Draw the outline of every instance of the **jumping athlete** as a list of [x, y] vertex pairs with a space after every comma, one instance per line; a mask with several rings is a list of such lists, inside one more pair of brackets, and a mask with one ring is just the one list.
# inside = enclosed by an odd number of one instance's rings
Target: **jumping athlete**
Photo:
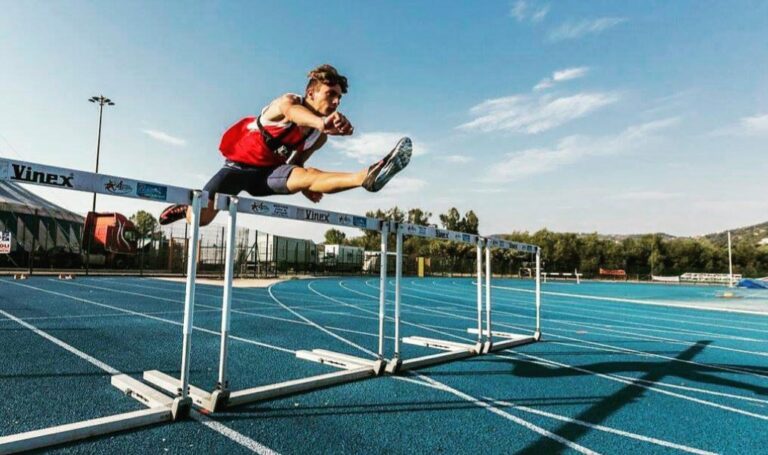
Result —
[[[324, 195], [361, 187], [371, 192], [379, 191], [389, 180], [409, 163], [412, 149], [411, 139], [403, 137], [382, 160], [360, 171], [350, 173], [328, 172], [304, 166], [311, 155], [325, 144], [328, 135], [337, 136], [351, 135], [354, 129], [348, 119], [337, 110], [343, 94], [347, 93], [348, 82], [332, 65], [321, 65], [309, 73], [304, 97], [288, 93], [274, 100], [262, 110], [260, 116], [244, 118], [228, 129], [222, 137], [220, 150], [225, 159], [225, 164], [204, 187], [211, 199], [209, 205], [201, 210], [200, 225], [208, 225], [218, 213], [212, 206], [212, 199], [216, 193], [236, 195], [244, 190], [254, 196], [302, 193], [316, 204]], [[159, 224], [167, 224], [192, 215], [187, 205], [174, 205], [165, 209], [160, 216]]]

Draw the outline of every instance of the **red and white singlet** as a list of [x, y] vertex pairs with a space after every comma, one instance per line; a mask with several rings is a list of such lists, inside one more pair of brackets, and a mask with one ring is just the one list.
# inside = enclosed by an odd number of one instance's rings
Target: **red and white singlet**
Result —
[[[311, 147], [320, 136], [320, 131], [313, 129], [309, 135], [303, 134], [300, 128], [292, 122], [285, 121], [281, 122], [270, 121], [262, 117], [260, 118], [262, 126], [268, 135], [274, 138], [278, 138], [288, 130], [287, 134], [280, 139], [283, 146], [273, 150], [268, 146], [264, 137], [258, 126], [257, 117], [250, 116], [242, 119], [228, 129], [222, 137], [219, 149], [225, 158], [235, 162], [253, 166], [276, 166], [286, 163], [292, 152], [300, 154]], [[262, 116], [269, 106], [261, 110]]]

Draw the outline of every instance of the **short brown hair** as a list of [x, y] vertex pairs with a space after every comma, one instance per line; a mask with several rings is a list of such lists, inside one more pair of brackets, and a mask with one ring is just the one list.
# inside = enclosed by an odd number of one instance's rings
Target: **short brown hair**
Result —
[[332, 86], [335, 85], [339, 85], [343, 94], [347, 94], [348, 82], [346, 77], [338, 73], [338, 71], [332, 66], [328, 64], [323, 64], [310, 71], [307, 76], [309, 80], [306, 87], [305, 92], [308, 92], [318, 84], [324, 84]]

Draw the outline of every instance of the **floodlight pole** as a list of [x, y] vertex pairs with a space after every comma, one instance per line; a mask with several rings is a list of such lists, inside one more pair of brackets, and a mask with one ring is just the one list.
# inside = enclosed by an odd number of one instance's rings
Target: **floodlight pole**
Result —
[[[99, 119], [97, 141], [96, 162], [95, 171], [98, 175], [99, 169], [100, 147], [103, 112], [104, 105], [113, 106], [116, 104], [102, 95], [90, 97], [88, 101], [90, 102], [99, 104]], [[90, 248], [95, 230], [95, 226], [92, 226], [90, 231], [86, 233], [87, 237], [86, 245], [86, 254], [85, 273], [87, 276], [89, 272], [90, 254]], [[91, 212], [95, 212], [97, 192], [93, 192], [92, 207]]]

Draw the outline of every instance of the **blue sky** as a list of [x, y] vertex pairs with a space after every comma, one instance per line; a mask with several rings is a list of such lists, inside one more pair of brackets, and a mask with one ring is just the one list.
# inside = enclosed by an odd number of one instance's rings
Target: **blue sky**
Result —
[[[340, 107], [357, 128], [354, 137], [333, 140], [310, 160], [313, 166], [330, 170], [355, 170], [379, 158], [401, 134], [413, 137], [417, 153], [408, 169], [379, 194], [358, 190], [326, 197], [318, 207], [355, 212], [394, 206], [423, 208], [437, 215], [453, 206], [479, 214], [482, 234], [546, 228], [561, 231], [624, 233], [662, 231], [678, 235], [696, 235], [765, 221], [768, 217], [766, 142], [768, 138], [768, 2], [666, 2], [538, 1], [428, 2], [79, 2], [0, 1], [0, 155], [79, 169], [93, 170], [98, 112], [87, 98], [102, 93], [117, 103], [104, 114], [101, 172], [191, 187], [201, 187], [222, 163], [217, 148], [222, 131], [241, 117], [254, 113], [280, 93], [302, 91], [308, 69], [329, 62], [350, 78], [350, 90]], [[320, 239], [323, 228], [259, 220], [242, 221], [264, 230]], [[105, 197], [99, 199], [99, 209], [131, 213], [140, 208], [159, 214], [162, 205]], [[44, 190], [43, 196], [82, 214], [90, 207], [89, 195]], [[306, 206], [311, 203], [299, 195], [280, 200]]]

